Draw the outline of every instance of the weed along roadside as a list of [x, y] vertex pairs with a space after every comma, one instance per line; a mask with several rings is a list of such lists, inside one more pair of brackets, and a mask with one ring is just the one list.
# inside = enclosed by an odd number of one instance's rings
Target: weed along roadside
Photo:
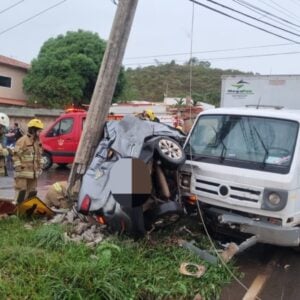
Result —
[[[178, 239], [190, 239], [189, 233], [181, 228], [188, 227], [192, 230], [197, 230], [198, 224], [187, 225], [185, 220], [180, 220], [175, 227], [153, 232], [144, 239], [136, 241], [124, 236], [110, 235], [105, 228], [101, 228], [102, 241], [91, 248], [86, 243], [65, 239], [65, 233], [72, 237], [73, 224], [50, 224], [40, 220], [26, 220], [11, 216], [0, 221], [1, 234], [0, 239], [1, 250], [0, 255], [1, 274], [0, 281], [0, 299], [7, 299], [74, 299], [193, 299], [196, 294], [200, 294], [204, 299], [217, 299], [223, 285], [231, 280], [226, 269], [221, 265], [210, 265], [192, 253], [183, 248], [178, 246]], [[199, 278], [182, 275], [178, 270], [182, 262], [192, 262], [206, 267], [206, 272]], [[196, 244], [203, 247], [208, 244], [204, 237], [199, 235]], [[234, 268], [229, 263], [229, 268], [234, 272]]]

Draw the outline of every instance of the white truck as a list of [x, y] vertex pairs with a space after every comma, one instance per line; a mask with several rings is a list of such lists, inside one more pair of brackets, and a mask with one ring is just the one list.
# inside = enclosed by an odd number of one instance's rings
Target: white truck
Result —
[[[299, 132], [300, 116], [300, 100], [300, 76], [265, 76], [243, 77], [238, 76], [223, 78], [222, 101], [223, 108], [212, 109], [199, 114], [188, 136], [184, 147], [187, 155], [187, 160], [180, 174], [183, 199], [187, 202], [196, 199], [201, 207], [207, 222], [217, 229], [227, 229], [232, 232], [243, 233], [253, 241], [284, 246], [299, 246], [300, 242], [300, 136]], [[282, 80], [286, 80], [286, 86], [291, 87], [285, 92], [275, 93], [274, 86], [283, 88]], [[290, 89], [299, 90], [295, 95], [291, 93]], [[269, 92], [277, 100], [272, 101]], [[236, 91], [234, 96], [232, 90], [239, 90], [241, 95]], [[267, 108], [261, 105], [276, 105]], [[244, 107], [234, 107], [239, 103]], [[267, 87], [262, 86], [267, 81]], [[270, 81], [274, 81], [270, 87]]]

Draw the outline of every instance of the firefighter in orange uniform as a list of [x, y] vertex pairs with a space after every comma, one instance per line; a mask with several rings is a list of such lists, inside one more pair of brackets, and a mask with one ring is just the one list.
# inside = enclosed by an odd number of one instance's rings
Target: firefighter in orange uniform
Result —
[[15, 199], [17, 202], [21, 202], [28, 197], [28, 193], [36, 192], [37, 184], [37, 178], [41, 175], [43, 162], [42, 155], [42, 148], [39, 139], [39, 135], [44, 126], [40, 119], [31, 119], [28, 124], [28, 130], [27, 134], [21, 137], [16, 143], [13, 155], [13, 162], [15, 173], [15, 190], [16, 192]]

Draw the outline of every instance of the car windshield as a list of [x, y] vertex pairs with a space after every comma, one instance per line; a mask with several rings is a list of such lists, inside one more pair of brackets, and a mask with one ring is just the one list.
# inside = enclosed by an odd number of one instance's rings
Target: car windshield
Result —
[[241, 167], [246, 167], [250, 164], [256, 168], [266, 168], [271, 167], [276, 169], [289, 168], [292, 158], [295, 146], [298, 130], [298, 122], [287, 120], [262, 117], [249, 116], [227, 115], [206, 115], [200, 117], [197, 122], [185, 147], [186, 154], [196, 160], [208, 158], [214, 159], [214, 163], [217, 161], [221, 163], [234, 165], [237, 164]]

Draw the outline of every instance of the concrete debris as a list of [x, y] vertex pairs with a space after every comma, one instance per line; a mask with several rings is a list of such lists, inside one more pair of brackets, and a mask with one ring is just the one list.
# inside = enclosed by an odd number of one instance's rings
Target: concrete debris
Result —
[[103, 231], [106, 226], [96, 223], [89, 222], [89, 218], [85, 218], [79, 215], [75, 209], [73, 209], [63, 214], [58, 214], [51, 220], [46, 223], [49, 224], [65, 224], [72, 225], [68, 232], [64, 232], [64, 237], [65, 241], [79, 243], [84, 242], [87, 246], [92, 247], [96, 246], [98, 244], [103, 240], [104, 236]]

